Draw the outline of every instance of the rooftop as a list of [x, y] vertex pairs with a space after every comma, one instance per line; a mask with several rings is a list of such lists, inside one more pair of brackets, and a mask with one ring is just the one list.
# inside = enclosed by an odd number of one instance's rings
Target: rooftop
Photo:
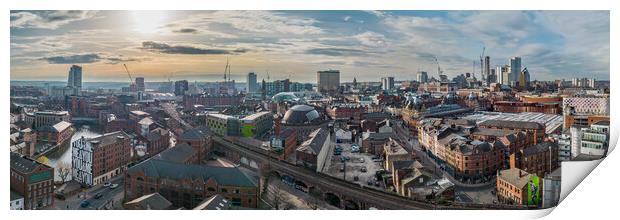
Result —
[[227, 186], [250, 187], [257, 187], [257, 182], [247, 174], [237, 167], [221, 167], [198, 165], [189, 165], [177, 163], [169, 161], [153, 159], [148, 159], [128, 169], [126, 173], [131, 174], [138, 172], [144, 172], [145, 175], [150, 177], [172, 179], [176, 180], [189, 179], [201, 179], [204, 181], [208, 181], [209, 179], [213, 179], [220, 184]]
[[10, 160], [10, 164], [11, 168], [16, 170], [17, 172], [22, 173], [30, 173], [34, 171], [39, 167], [42, 166], [51, 169], [51, 167], [29, 158], [17, 153], [11, 152]]
[[527, 172], [517, 168], [509, 168], [511, 169], [503, 170], [499, 171], [498, 176], [502, 179], [519, 189], [521, 189], [526, 186], [526, 185], [530, 180], [533, 175], [528, 173]]
[[126, 203], [128, 205], [137, 205], [142, 209], [147, 210], [165, 210], [169, 209], [172, 205], [172, 203], [162, 196], [158, 192], [142, 196]]

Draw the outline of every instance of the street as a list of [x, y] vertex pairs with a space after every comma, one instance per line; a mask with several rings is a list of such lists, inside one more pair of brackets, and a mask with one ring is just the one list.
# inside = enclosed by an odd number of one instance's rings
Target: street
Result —
[[[54, 206], [50, 209], [63, 210], [88, 210], [105, 209], [105, 206], [119, 208], [123, 205], [121, 204], [123, 195], [123, 179], [121, 175], [112, 179], [110, 183], [119, 185], [114, 189], [107, 187], [103, 187], [102, 184], [91, 188], [66, 198], [65, 200], [55, 199]], [[80, 203], [84, 201], [90, 202], [89, 206], [85, 207], [81, 207]], [[99, 193], [102, 193], [102, 197], [97, 199], [93, 197]]]

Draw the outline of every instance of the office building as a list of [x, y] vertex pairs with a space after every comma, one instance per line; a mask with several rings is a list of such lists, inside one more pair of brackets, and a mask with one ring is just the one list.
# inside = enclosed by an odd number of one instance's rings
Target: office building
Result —
[[328, 70], [324, 71], [318, 71], [317, 74], [317, 91], [322, 93], [324, 92], [333, 93], [338, 91], [339, 90], [340, 82], [340, 71], [338, 70]]
[[425, 71], [419, 71], [417, 74], [417, 81], [420, 83], [424, 83], [428, 82], [428, 73]]
[[530, 84], [530, 75], [528, 70], [526, 69], [528, 68], [524, 68], [519, 74], [518, 87], [523, 90], [527, 90], [529, 88]]
[[82, 85], [82, 68], [81, 66], [73, 65], [70, 68], [68, 78], [68, 82], [67, 87], [77, 88], [79, 92], [80, 89], [81, 91]]
[[187, 80], [179, 80], [181, 81], [176, 81], [174, 84], [174, 91], [175, 95], [180, 96], [184, 95], [186, 91], [190, 90], [189, 89], [189, 85]]
[[258, 92], [258, 90], [257, 75], [253, 72], [249, 72], [251, 73], [248, 73], [246, 81], [246, 92], [249, 93], [253, 93]]
[[239, 136], [240, 128], [240, 122], [238, 118], [229, 115], [219, 114], [207, 114], [206, 118], [206, 122], [208, 127], [210, 131], [219, 136]]
[[509, 85], [512, 86], [516, 86], [514, 85], [518, 82], [521, 71], [521, 57], [513, 57], [509, 60], [510, 66], [510, 74]]
[[484, 66], [483, 73], [484, 73], [483, 77], [485, 81], [485, 82], [488, 86], [492, 81], [490, 81], [491, 72], [490, 61], [490, 56], [485, 56], [484, 59]]
[[382, 89], [385, 91], [390, 91], [394, 89], [394, 77], [385, 77], [381, 78], [382, 85]]
[[136, 77], [135, 80], [136, 90], [138, 91], [140, 91], [144, 92], [145, 90], [145, 82], [144, 77]]

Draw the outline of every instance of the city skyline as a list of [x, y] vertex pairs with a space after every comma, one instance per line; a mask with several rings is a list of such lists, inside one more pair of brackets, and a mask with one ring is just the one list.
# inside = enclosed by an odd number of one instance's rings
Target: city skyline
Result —
[[[74, 64], [84, 67], [83, 81], [127, 81], [126, 74], [122, 64], [127, 64], [134, 77], [145, 77], [146, 82], [186, 79], [193, 81], [222, 81], [226, 60], [230, 59], [232, 79], [243, 82], [249, 72], [256, 72], [258, 80], [291, 78], [303, 82], [316, 82], [315, 75], [318, 70], [340, 69], [342, 82], [349, 82], [355, 77], [360, 81], [379, 81], [381, 77], [394, 76], [396, 80], [415, 80], [417, 70], [428, 72], [429, 77], [438, 78], [434, 56], [438, 58], [441, 68], [451, 78], [461, 73], [472, 72], [472, 62], [480, 56], [484, 46], [492, 67], [508, 64], [511, 56], [523, 57], [521, 67], [529, 69], [532, 80], [568, 79], [586, 76], [600, 80], [609, 80], [609, 11], [604, 11], [11, 11], [11, 80], [66, 80], [69, 67]], [[480, 64], [476, 62], [476, 77], [480, 77]]]

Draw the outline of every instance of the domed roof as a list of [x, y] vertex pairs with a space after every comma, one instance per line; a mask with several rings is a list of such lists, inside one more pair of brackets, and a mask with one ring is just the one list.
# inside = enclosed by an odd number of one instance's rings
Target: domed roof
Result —
[[272, 97], [272, 99], [273, 101], [278, 103], [283, 102], [295, 102], [299, 100], [299, 96], [298, 98], [294, 93], [290, 92], [280, 92]]
[[320, 116], [316, 109], [310, 106], [306, 105], [295, 105], [286, 112], [282, 120], [282, 123], [287, 124], [304, 124], [314, 122], [320, 120]]

